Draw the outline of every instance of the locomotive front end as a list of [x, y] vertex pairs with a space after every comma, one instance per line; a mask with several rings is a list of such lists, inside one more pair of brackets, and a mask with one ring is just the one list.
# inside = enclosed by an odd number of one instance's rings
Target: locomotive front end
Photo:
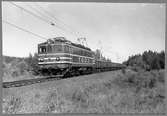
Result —
[[39, 44], [38, 45], [38, 65], [40, 69], [40, 70], [44, 71], [43, 70], [50, 72], [48, 71], [55, 71], [57, 72], [65, 69], [69, 67], [72, 57], [71, 59], [70, 55], [65, 54], [65, 47], [62, 41], [47, 40], [49, 41]]

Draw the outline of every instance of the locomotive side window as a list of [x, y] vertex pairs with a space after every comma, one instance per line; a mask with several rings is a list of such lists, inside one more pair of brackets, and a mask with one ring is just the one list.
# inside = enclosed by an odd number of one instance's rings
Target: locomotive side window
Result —
[[71, 53], [76, 54], [76, 48], [73, 48], [73, 52]]
[[86, 56], [86, 52], [88, 51], [83, 51], [83, 55]]
[[80, 50], [78, 49], [76, 49], [76, 54], [79, 55], [80, 54]]
[[62, 45], [54, 45], [54, 49], [53, 52], [62, 52], [63, 48], [62, 50]]
[[48, 45], [48, 49], [47, 52], [50, 53], [52, 52], [52, 48], [51, 45]]
[[83, 51], [81, 49], [80, 53], [81, 57], [83, 55]]
[[80, 49], [76, 48], [73, 48], [73, 54], [80, 55]]
[[82, 50], [78, 49], [78, 55], [81, 55], [81, 51]]
[[52, 53], [54, 53], [54, 49], [55, 49], [54, 45], [50, 46], [52, 47]]
[[69, 53], [73, 53], [74, 48], [73, 50], [73, 48], [69, 46]]
[[65, 53], [69, 53], [69, 46], [67, 45], [65, 45], [64, 48]]
[[62, 45], [56, 45], [57, 51], [58, 52], [62, 51]]

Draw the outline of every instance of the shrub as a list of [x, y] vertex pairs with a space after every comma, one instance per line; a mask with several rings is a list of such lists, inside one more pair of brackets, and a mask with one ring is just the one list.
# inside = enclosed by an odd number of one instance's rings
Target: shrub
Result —
[[28, 71], [28, 66], [25, 61], [23, 61], [19, 62], [16, 66], [19, 70], [20, 74], [23, 75], [24, 73], [24, 72]]
[[28, 58], [25, 58], [25, 61], [28, 65], [28, 70], [30, 71], [35, 75], [39, 74], [38, 60], [38, 55], [36, 52], [33, 57], [31, 54], [30, 54]]
[[10, 96], [10, 97], [6, 103], [7, 104], [3, 104], [3, 107], [5, 108], [3, 108], [5, 113], [16, 113], [19, 109], [21, 106], [21, 98], [14, 96]]
[[19, 76], [19, 72], [15, 70], [15, 71], [12, 72], [11, 76], [14, 77], [18, 77]]
[[125, 74], [126, 72], [127, 71], [123, 68], [122, 70], [121, 68], [122, 73]]
[[88, 99], [89, 95], [90, 94], [86, 93], [88, 92], [80, 89], [78, 90], [76, 90], [72, 95], [72, 101], [82, 103], [86, 103]]
[[116, 83], [122, 86], [127, 86], [132, 87], [132, 86], [136, 88], [137, 90], [137, 91], [141, 89], [142, 88], [147, 88], [151, 89], [155, 87], [158, 82], [164, 82], [164, 76], [163, 74], [165, 73], [161, 72], [161, 73], [158, 71], [152, 71], [150, 72], [145, 72], [129, 73], [127, 72], [125, 75], [118, 78], [114, 80], [115, 82]]
[[160, 71], [159, 74], [158, 81], [164, 83], [165, 81], [165, 75], [164, 71]]

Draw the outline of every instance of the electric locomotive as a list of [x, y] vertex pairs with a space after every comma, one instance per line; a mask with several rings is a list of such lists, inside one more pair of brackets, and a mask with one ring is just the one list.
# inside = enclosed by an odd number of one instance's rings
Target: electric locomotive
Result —
[[49, 39], [46, 42], [38, 44], [38, 64], [40, 68], [40, 71], [42, 71], [42, 73], [57, 74], [65, 72], [69, 71], [68, 72], [71, 74], [77, 73], [80, 74], [86, 72], [87, 72], [91, 73], [93, 66], [95, 63], [94, 53], [91, 50], [91, 49], [79, 44], [72, 43], [72, 42], [68, 40], [64, 37], [55, 37], [57, 38]]

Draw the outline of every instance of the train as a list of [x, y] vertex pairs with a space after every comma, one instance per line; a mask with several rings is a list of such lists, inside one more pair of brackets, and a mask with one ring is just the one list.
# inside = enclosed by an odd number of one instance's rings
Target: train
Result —
[[70, 76], [76, 75], [89, 74], [94, 72], [98, 72], [114, 70], [125, 68], [125, 66], [121, 64], [117, 63], [113, 63], [113, 62], [95, 58], [95, 52], [93, 52], [90, 48], [86, 47], [83, 45], [74, 43], [68, 40], [64, 37], [56, 37], [46, 40], [48, 41], [38, 44], [38, 63], [39, 69], [42, 74], [49, 75], [47, 74], [54, 75], [58, 75], [58, 74]]

